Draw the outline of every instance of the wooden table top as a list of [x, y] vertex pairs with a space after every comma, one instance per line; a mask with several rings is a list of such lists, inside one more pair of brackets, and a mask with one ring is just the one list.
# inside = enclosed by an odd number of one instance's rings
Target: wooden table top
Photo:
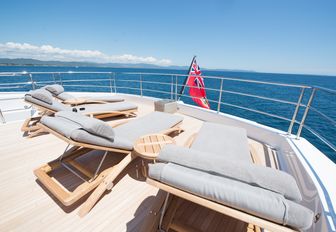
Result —
[[146, 159], [150, 159], [155, 160], [163, 147], [168, 144], [175, 144], [175, 143], [174, 139], [166, 135], [162, 134], [152, 134], [150, 135], [146, 135], [141, 137], [135, 142], [134, 149], [138, 154], [140, 156]]

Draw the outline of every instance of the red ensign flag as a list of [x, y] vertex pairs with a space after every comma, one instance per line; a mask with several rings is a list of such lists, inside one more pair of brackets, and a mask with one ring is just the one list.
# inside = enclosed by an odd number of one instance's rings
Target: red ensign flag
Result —
[[204, 82], [203, 78], [202, 78], [200, 69], [197, 63], [195, 57], [192, 62], [188, 78], [187, 84], [189, 88], [189, 93], [195, 103], [200, 106], [204, 108], [210, 109], [209, 103], [207, 99], [206, 94]]

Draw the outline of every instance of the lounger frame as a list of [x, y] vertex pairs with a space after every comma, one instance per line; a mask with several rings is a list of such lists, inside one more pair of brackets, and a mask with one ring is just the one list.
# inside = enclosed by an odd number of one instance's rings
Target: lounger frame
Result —
[[[94, 189], [95, 190], [81, 207], [79, 214], [81, 217], [86, 215], [96, 203], [104, 192], [111, 189], [113, 186], [113, 182], [116, 178], [127, 166], [131, 161], [137, 157], [133, 151], [114, 148], [94, 145], [85, 143], [77, 142], [66, 137], [45, 125], [38, 123], [38, 126], [44, 130], [42, 131], [49, 132], [72, 146], [70, 150], [66, 151], [62, 156], [62, 160], [56, 159], [34, 170], [34, 173], [37, 178], [63, 205], [68, 206], [73, 204]], [[113, 152], [125, 154], [125, 157], [117, 164], [104, 170], [95, 177], [91, 172], [74, 160], [78, 157], [88, 153], [93, 150], [101, 150], [107, 152]], [[84, 175], [92, 180], [84, 182], [80, 185], [72, 192], [61, 186], [59, 182], [47, 174], [62, 166], [62, 161], [73, 167]], [[161, 131], [162, 134], [170, 134], [174, 132], [181, 132], [182, 130], [179, 126], [181, 122], [166, 130]]]
[[[247, 231], [255, 231], [254, 228], [258, 228], [259, 232], [261, 228], [274, 232], [296, 232], [297, 230], [278, 224], [244, 212], [204, 198], [188, 192], [147, 177], [146, 182], [151, 185], [158, 188], [163, 191], [167, 193], [167, 195], [165, 198], [162, 196], [162, 192], [159, 191], [158, 198], [154, 205], [162, 207], [164, 205], [163, 201], [168, 201], [169, 195], [171, 194], [175, 197], [184, 199], [226, 215], [244, 222], [248, 223]], [[184, 145], [190, 148], [194, 140], [198, 133], [194, 133], [196, 134], [191, 135]], [[149, 231], [150, 225], [154, 224], [147, 221], [141, 229], [142, 232]], [[160, 220], [162, 221], [164, 214], [165, 209], [163, 207]], [[170, 221], [172, 220], [173, 216], [174, 215], [170, 215]], [[154, 220], [153, 217], [149, 217], [149, 219]], [[254, 158], [251, 152], [252, 159], [256, 159]], [[155, 225], [159, 226], [160, 222]], [[177, 208], [178, 204], [174, 206]], [[157, 211], [159, 209], [153, 209]]]
[[152, 179], [151, 178], [147, 178], [146, 182], [151, 185], [156, 187], [164, 191], [173, 195], [195, 203], [202, 206], [209, 208], [223, 214], [237, 219], [260, 227], [273, 232], [293, 232], [297, 231], [279, 224], [272, 222], [250, 214], [244, 212], [215, 202], [190, 193], [171, 186]]

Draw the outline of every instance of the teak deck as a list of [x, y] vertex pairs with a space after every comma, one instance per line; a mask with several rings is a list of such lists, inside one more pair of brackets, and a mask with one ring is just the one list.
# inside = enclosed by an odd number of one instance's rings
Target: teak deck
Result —
[[[74, 205], [68, 207], [64, 206], [55, 198], [37, 181], [33, 173], [34, 169], [58, 157], [65, 149], [66, 143], [50, 134], [28, 139], [20, 132], [21, 121], [0, 126], [0, 225], [0, 231], [129, 231], [139, 231], [147, 217], [151, 215], [150, 211], [157, 195], [165, 195], [156, 188], [147, 184], [141, 173], [141, 159], [135, 159], [117, 179], [114, 183], [113, 189], [105, 194], [86, 217], [80, 218], [77, 214], [80, 207], [87, 197]], [[229, 217], [201, 207], [187, 201], [183, 201], [176, 210], [170, 231], [178, 230], [191, 231], [258, 231], [257, 228]], [[271, 149], [256, 141], [250, 140], [250, 148], [256, 163], [272, 166], [277, 165], [276, 154]], [[202, 125], [202, 121], [185, 116], [182, 126], [183, 132], [175, 138], [177, 144], [182, 145], [187, 143], [189, 137], [196, 133]], [[53, 173], [54, 178], [71, 191], [81, 184], [81, 180], [62, 167]], [[78, 163], [86, 164], [90, 172], [94, 171], [103, 153], [102, 151], [93, 151], [87, 156], [77, 159]], [[103, 169], [121, 160], [124, 155], [113, 155], [106, 158]], [[146, 114], [153, 110], [153, 105], [135, 103], [139, 106], [139, 116]], [[110, 124], [116, 124], [126, 119], [111, 119]]]

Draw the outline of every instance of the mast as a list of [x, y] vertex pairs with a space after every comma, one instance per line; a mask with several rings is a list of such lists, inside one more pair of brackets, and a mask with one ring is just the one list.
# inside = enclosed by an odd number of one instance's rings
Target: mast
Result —
[[194, 61], [196, 58], [196, 56], [194, 56], [191, 63], [189, 68], [188, 75], [185, 79], [184, 83], [181, 90], [179, 94], [178, 100], [180, 100], [180, 99], [184, 92], [186, 85], [188, 82], [190, 74], [191, 68], [192, 70], [192, 66], [194, 62]]

